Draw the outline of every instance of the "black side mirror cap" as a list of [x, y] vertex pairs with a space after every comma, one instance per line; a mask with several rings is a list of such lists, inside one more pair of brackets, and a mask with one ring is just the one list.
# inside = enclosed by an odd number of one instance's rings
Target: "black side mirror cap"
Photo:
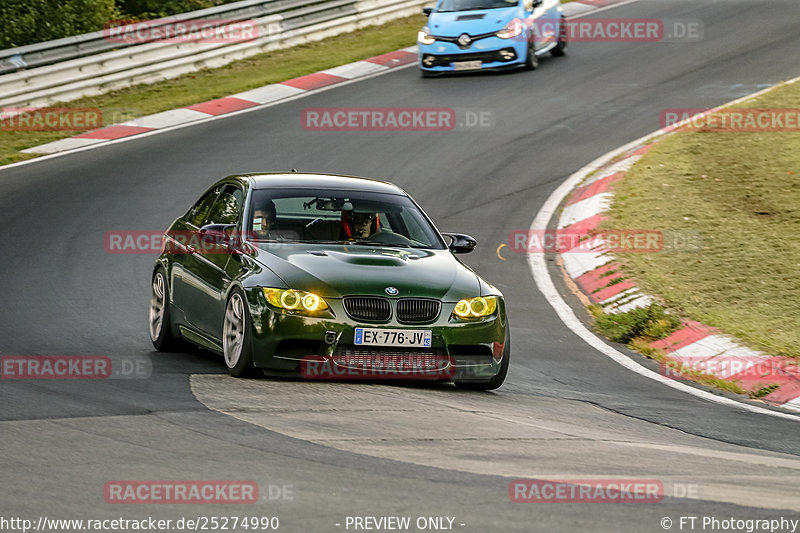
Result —
[[203, 248], [218, 246], [224, 246], [230, 249], [234, 253], [240, 246], [239, 240], [235, 234], [236, 224], [207, 224], [199, 229], [198, 232]]
[[234, 224], [206, 224], [198, 230], [198, 234], [205, 237], [229, 237], [237, 225]]
[[477, 244], [477, 241], [472, 237], [468, 235], [459, 233], [443, 233], [444, 237], [449, 237], [451, 241], [448, 247], [452, 253], [457, 254], [469, 253], [473, 251]]
[[431, 7], [423, 7], [423, 9], [422, 10], [425, 15], [428, 16], [433, 12], [433, 8]]

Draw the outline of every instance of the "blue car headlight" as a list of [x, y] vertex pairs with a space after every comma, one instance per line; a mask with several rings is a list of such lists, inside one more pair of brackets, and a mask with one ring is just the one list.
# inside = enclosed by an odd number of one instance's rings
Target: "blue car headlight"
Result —
[[497, 32], [496, 36], [503, 39], [508, 39], [512, 38], [517, 37], [522, 34], [525, 24], [521, 19], [515, 18], [503, 29]]
[[437, 40], [429, 33], [429, 29], [427, 26], [421, 29], [418, 33], [418, 40], [421, 44], [428, 45], [432, 44]]

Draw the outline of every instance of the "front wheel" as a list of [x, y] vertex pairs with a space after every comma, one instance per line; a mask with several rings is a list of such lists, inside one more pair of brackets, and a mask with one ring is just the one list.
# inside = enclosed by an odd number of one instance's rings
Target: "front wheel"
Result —
[[152, 279], [151, 288], [151, 296], [149, 312], [149, 331], [152, 344], [159, 351], [174, 351], [179, 348], [181, 344], [181, 340], [172, 334], [171, 327], [170, 308], [168, 286], [166, 272], [163, 267], [159, 267], [155, 272]]
[[250, 325], [250, 317], [243, 293], [238, 288], [233, 290], [227, 301], [223, 326], [223, 353], [226, 366], [230, 374], [235, 377], [243, 377], [253, 374], [256, 368], [253, 366]]
[[560, 57], [565, 55], [565, 50], [568, 44], [568, 36], [567, 23], [566, 18], [562, 16], [561, 21], [559, 32], [559, 37], [557, 45], [551, 50], [551, 55], [555, 57]]
[[508, 371], [511, 348], [510, 333], [510, 327], [506, 323], [506, 333], [503, 351], [503, 357], [500, 369], [497, 374], [488, 380], [479, 382], [464, 382], [454, 381], [455, 386], [460, 389], [478, 391], [484, 391], [498, 389], [504, 382]]
[[536, 70], [539, 65], [539, 59], [535, 53], [533, 36], [531, 36], [529, 42], [525, 61], [524, 65], [526, 70]]

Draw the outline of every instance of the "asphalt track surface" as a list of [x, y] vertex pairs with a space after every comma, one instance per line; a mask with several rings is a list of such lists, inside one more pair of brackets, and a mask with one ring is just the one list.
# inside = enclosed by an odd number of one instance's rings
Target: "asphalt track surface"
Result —
[[[800, 74], [800, 4], [792, 0], [642, 0], [596, 16], [702, 20], [705, 39], [696, 43], [573, 43], [566, 58], [544, 58], [538, 71], [425, 80], [410, 68], [233, 117], [0, 171], [0, 209], [3, 231], [0, 355], [137, 355], [153, 357], [153, 377], [139, 380], [0, 381], [0, 499], [3, 516], [74, 518], [217, 516], [279, 516], [282, 531], [345, 531], [346, 516], [450, 516], [459, 531], [662, 531], [661, 518], [693, 515], [748, 519], [799, 516], [800, 424], [722, 406], [670, 389], [630, 372], [589, 347], [563, 325], [535, 287], [525, 257], [505, 250], [506, 262], [494, 253], [512, 230], [527, 229], [541, 204], [565, 177], [602, 154], [658, 128], [661, 109], [711, 107]], [[106, 254], [102, 238], [108, 230], [162, 230], [221, 175], [251, 171], [292, 169], [378, 177], [399, 184], [421, 203], [442, 231], [462, 231], [478, 238], [479, 248], [463, 260], [505, 292], [512, 324], [513, 358], [507, 383], [495, 393], [463, 393], [448, 386], [321, 383], [227, 378], [222, 360], [204, 352], [156, 354], [148, 341], [146, 319], [153, 255]], [[492, 112], [495, 126], [481, 130], [445, 132], [308, 132], [299, 123], [304, 107], [445, 107]], [[669, 497], [688, 487], [696, 498], [667, 498], [659, 504], [510, 503], [507, 490], [511, 478], [647, 478], [663, 482]], [[255, 480], [261, 488], [262, 500], [254, 505], [110, 505], [102, 497], [107, 480]], [[291, 498], [269, 499], [269, 486], [292, 486]]]

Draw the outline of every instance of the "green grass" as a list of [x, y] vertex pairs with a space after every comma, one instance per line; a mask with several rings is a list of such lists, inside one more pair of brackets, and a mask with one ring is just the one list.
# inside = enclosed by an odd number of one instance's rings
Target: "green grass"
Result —
[[[53, 104], [52, 107], [93, 107], [102, 109], [106, 125], [120, 122], [141, 116], [194, 104], [274, 83], [414, 45], [417, 31], [426, 23], [424, 15], [416, 15], [315, 42], [259, 55], [215, 69], [207, 69], [156, 84], [140, 85], [98, 96], [71, 101], [67, 104]], [[78, 131], [62, 132], [30, 132], [0, 131], [0, 164], [7, 164], [37, 156], [19, 153], [23, 149], [82, 133]]]
[[759, 389], [751, 392], [750, 395], [751, 398], [756, 399], [761, 398], [770, 394], [776, 390], [780, 387], [778, 384], [773, 384], [766, 386]]
[[[674, 313], [703, 322], [741, 339], [745, 344], [770, 354], [800, 358], [800, 173], [800, 133], [680, 132], [661, 141], [631, 169], [617, 186], [611, 213], [612, 227], [625, 228], [701, 231], [703, 235], [702, 251], [691, 253], [618, 254], [624, 270], [644, 291], [658, 296]], [[749, 108], [800, 108], [800, 87], [800, 83], [782, 87], [758, 99], [738, 106]]]
[[612, 341], [629, 344], [636, 339], [652, 342], [666, 337], [680, 326], [680, 321], [675, 317], [665, 313], [664, 309], [659, 304], [652, 304], [645, 308], [636, 308], [626, 312], [614, 314], [605, 314], [599, 306], [593, 306], [590, 310], [594, 318], [594, 325], [597, 330]]
[[[588, 309], [592, 315], [595, 329], [612, 341], [624, 343], [630, 348], [641, 353], [647, 357], [665, 365], [669, 359], [664, 352], [650, 345], [655, 341], [665, 338], [678, 329], [681, 323], [677, 318], [665, 312], [664, 308], [657, 304], [652, 304], [646, 308], [638, 308], [623, 313], [613, 314], [605, 314], [601, 305], [591, 304]], [[684, 378], [693, 381], [712, 387], [737, 394], [743, 394], [747, 392], [741, 388], [738, 382], [726, 380], [691, 369], [685, 369], [682, 374]], [[757, 398], [756, 394], [765, 395], [775, 390], [766, 388], [751, 393], [751, 397]]]

